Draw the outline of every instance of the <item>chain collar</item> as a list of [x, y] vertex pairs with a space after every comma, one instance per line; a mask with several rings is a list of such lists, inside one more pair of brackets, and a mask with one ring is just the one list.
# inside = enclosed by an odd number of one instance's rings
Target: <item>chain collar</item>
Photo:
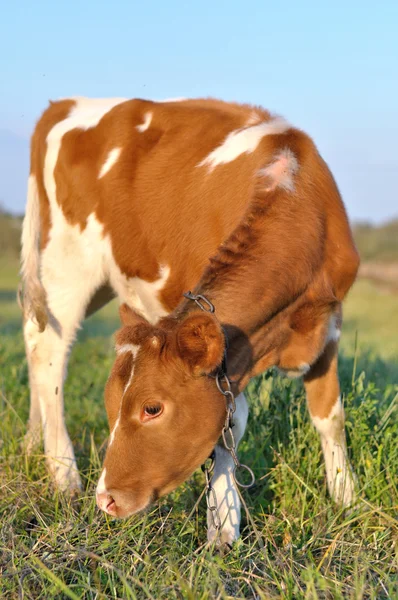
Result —
[[[251, 468], [239, 461], [236, 450], [236, 444], [233, 432], [233, 416], [236, 410], [235, 396], [231, 388], [231, 382], [227, 374], [227, 358], [225, 349], [223, 360], [220, 366], [215, 373], [215, 380], [217, 387], [220, 392], [226, 399], [226, 416], [223, 428], [221, 433], [225, 449], [229, 452], [234, 462], [233, 478], [237, 486], [244, 488], [249, 488], [253, 486], [255, 482], [255, 477]], [[210, 456], [201, 467], [206, 479], [206, 496], [207, 506], [211, 514], [214, 527], [219, 530], [222, 525], [217, 503], [217, 499], [215, 491], [212, 485], [212, 480], [215, 461], [215, 452], [214, 449]], [[205, 312], [215, 313], [215, 306], [204, 296], [199, 294], [195, 295], [189, 291], [183, 294], [185, 298], [194, 301], [201, 310]], [[238, 480], [237, 473], [238, 469], [247, 471], [251, 477], [248, 485]], [[223, 330], [227, 349], [227, 337], [224, 327]]]

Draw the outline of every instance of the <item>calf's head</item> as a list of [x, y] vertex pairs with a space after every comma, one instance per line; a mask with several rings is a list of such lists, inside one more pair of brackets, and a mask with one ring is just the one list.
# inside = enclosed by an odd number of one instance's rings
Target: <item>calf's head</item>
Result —
[[221, 432], [226, 413], [225, 400], [209, 374], [221, 363], [224, 351], [224, 339], [221, 327], [213, 315], [199, 311], [193, 312], [181, 321], [171, 318], [164, 319], [159, 326], [153, 326], [124, 305], [119, 309], [124, 327], [117, 333], [116, 342], [117, 356], [105, 389], [106, 408], [111, 433], [101, 476], [97, 488], [97, 504], [101, 509], [114, 516], [125, 517], [143, 509], [154, 499], [170, 492], [189, 477], [211, 452]]

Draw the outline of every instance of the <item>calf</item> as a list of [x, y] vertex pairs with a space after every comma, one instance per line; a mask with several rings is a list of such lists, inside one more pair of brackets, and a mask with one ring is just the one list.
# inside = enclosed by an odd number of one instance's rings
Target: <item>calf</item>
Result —
[[[62, 392], [69, 350], [82, 319], [116, 295], [120, 300], [123, 326], [116, 336], [116, 360], [106, 386], [105, 399], [111, 434], [97, 493], [98, 506], [110, 514], [124, 517], [144, 508], [155, 498], [171, 491], [188, 477], [216, 447], [214, 486], [223, 525], [220, 539], [230, 543], [239, 536], [240, 504], [232, 474], [234, 462], [226, 450], [217, 444], [225, 418], [226, 404], [212, 377], [226, 353], [228, 370], [237, 404], [233, 430], [237, 443], [244, 433], [248, 410], [243, 391], [250, 378], [274, 365], [290, 376], [303, 376], [310, 414], [321, 437], [329, 489], [336, 502], [349, 506], [354, 496], [353, 477], [346, 456], [343, 407], [340, 400], [337, 370], [337, 351], [341, 325], [341, 304], [355, 278], [359, 263], [344, 207], [331, 173], [306, 134], [261, 108], [209, 100], [152, 102], [141, 100], [75, 98], [52, 103], [40, 119], [33, 134], [27, 208], [22, 237], [22, 260], [24, 328], [31, 392], [28, 449], [37, 441], [41, 423], [48, 464], [59, 488], [72, 491], [81, 487], [72, 446], [64, 421]], [[203, 312], [182, 294], [192, 288], [216, 306], [216, 315]], [[209, 516], [209, 540], [216, 535]]]

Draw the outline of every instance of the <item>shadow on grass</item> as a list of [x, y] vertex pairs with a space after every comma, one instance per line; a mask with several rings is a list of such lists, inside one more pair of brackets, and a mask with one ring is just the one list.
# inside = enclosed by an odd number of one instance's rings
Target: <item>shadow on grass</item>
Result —
[[[256, 485], [246, 493], [246, 498], [262, 506], [265, 512], [270, 512], [278, 485], [275, 481], [275, 476], [269, 476], [275, 470], [281, 473], [280, 487], [282, 487], [282, 478], [291, 475], [286, 475], [290, 468], [300, 474], [301, 466], [313, 461], [317, 462], [321, 475], [324, 470], [320, 444], [315, 429], [307, 427], [310, 419], [307, 409], [304, 388], [301, 380], [289, 380], [280, 376], [275, 369], [271, 370], [251, 381], [247, 389], [250, 409], [247, 431], [240, 447], [240, 460], [254, 469], [257, 480]], [[350, 458], [354, 453], [352, 441], [353, 430], [359, 421], [362, 428], [369, 432], [368, 445], [372, 448], [377, 445], [372, 432], [376, 432], [396, 393], [398, 382], [398, 364], [393, 361], [386, 361], [374, 355], [373, 351], [367, 351], [357, 357], [341, 352], [339, 358], [339, 376], [341, 389], [346, 409], [347, 425], [346, 429], [348, 450]], [[284, 457], [292, 454], [293, 447], [296, 465], [285, 462]], [[360, 468], [353, 458], [354, 469], [360, 474]], [[305, 468], [301, 474], [302, 480], [306, 480]]]

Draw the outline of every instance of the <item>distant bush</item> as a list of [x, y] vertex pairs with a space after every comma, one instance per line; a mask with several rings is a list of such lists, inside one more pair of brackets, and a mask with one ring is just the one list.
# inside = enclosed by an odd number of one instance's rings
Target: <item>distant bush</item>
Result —
[[362, 261], [370, 261], [391, 262], [398, 261], [398, 219], [394, 219], [383, 225], [379, 226], [375, 226], [364, 223], [355, 224], [353, 228], [354, 236]]
[[10, 257], [14, 258], [19, 256], [20, 248], [20, 242], [22, 221], [22, 217], [12, 215], [8, 213], [0, 207], [0, 257], [5, 258]]
[[[368, 223], [358, 223], [353, 225], [353, 231], [356, 244], [363, 262], [375, 261], [386, 262], [394, 262], [398, 261], [398, 219], [394, 219], [381, 226], [374, 226]], [[0, 256], [5, 257], [10, 256], [14, 257], [19, 256], [22, 220], [21, 216], [11, 215], [0, 206]]]

